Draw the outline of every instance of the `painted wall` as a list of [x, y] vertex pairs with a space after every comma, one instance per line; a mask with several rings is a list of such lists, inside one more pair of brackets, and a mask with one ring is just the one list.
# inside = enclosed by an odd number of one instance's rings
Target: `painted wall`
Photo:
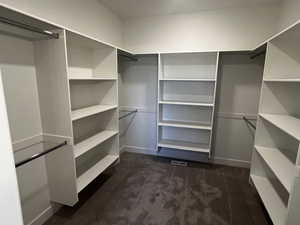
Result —
[[249, 166], [250, 163], [254, 140], [254, 130], [248, 126], [242, 118], [244, 116], [252, 120], [255, 125], [258, 108], [260, 91], [263, 74], [263, 64], [264, 60], [263, 56], [251, 60], [248, 54], [236, 54], [222, 55], [220, 59], [220, 65], [219, 69], [217, 102], [216, 115], [216, 119], [214, 149], [214, 158], [216, 162], [223, 163], [228, 163], [240, 166]]
[[292, 24], [296, 22], [300, 19], [300, 1], [298, 0], [284, 0], [281, 5], [279, 18], [278, 23], [277, 31], [280, 31]]
[[[121, 57], [121, 62], [119, 66], [119, 98], [120, 110], [127, 110], [138, 109], [138, 113], [125, 118], [120, 121], [120, 144], [121, 148], [126, 148], [126, 150], [134, 151], [142, 153], [153, 154], [155, 153], [156, 139], [156, 119], [157, 73], [158, 61], [157, 56], [151, 55], [147, 56], [140, 56], [138, 62], [129, 61]], [[121, 111], [120, 114], [127, 113]]]
[[220, 10], [214, 11], [205, 11], [195, 14], [183, 14], [164, 16], [160, 16], [126, 20], [124, 26], [124, 47], [138, 53], [161, 52], [210, 51], [221, 50], [219, 51], [248, 50], [253, 48], [274, 33], [279, 8], [277, 4], [256, 7]]
[[122, 23], [119, 18], [107, 9], [96, 0], [83, 1], [81, 0], [53, 0], [49, 1], [31, 0], [1, 0], [0, 5], [23, 12], [32, 16], [41, 18], [50, 22], [51, 23], [65, 27], [85, 34], [96, 38], [104, 42], [121, 47], [123, 46], [122, 33]]

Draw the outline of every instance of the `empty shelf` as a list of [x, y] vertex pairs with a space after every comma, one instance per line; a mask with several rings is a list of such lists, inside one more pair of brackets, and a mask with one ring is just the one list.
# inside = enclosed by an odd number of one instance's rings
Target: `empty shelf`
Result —
[[109, 78], [99, 77], [83, 76], [71, 76], [67, 79], [72, 80], [80, 80], [85, 81], [85, 80], [89, 81], [88, 80], [100, 81], [104, 80], [102, 81], [111, 80], [115, 80], [118, 78]]
[[274, 224], [275, 225], [283, 225], [286, 218], [287, 210], [287, 209], [284, 203], [268, 179], [262, 177], [251, 175], [251, 178], [267, 210]]
[[95, 105], [93, 106], [88, 107], [80, 109], [79, 109], [72, 111], [71, 116], [73, 121], [86, 117], [103, 112], [114, 109], [118, 108], [117, 107], [117, 105]]
[[114, 155], [107, 155], [101, 160], [89, 169], [84, 173], [77, 178], [77, 191], [78, 193], [83, 189], [98, 176], [106, 169], [115, 162], [118, 158], [118, 156]]
[[275, 78], [277, 79], [273, 78], [269, 78], [271, 79], [264, 79], [265, 82], [300, 82], [300, 78]]
[[196, 81], [201, 82], [214, 82], [217, 80], [215, 79], [182, 79], [178, 78], [180, 79], [174, 78], [163, 78], [165, 79], [160, 79], [160, 81], [194, 81], [198, 82]]
[[294, 164], [290, 161], [281, 153], [279, 149], [273, 148], [269, 148], [257, 146], [255, 146], [255, 147], [257, 151], [264, 160], [269, 167], [273, 172], [281, 183], [286, 189], [289, 193], [290, 192], [293, 182], [294, 178], [296, 174], [295, 173], [296, 169]]
[[75, 158], [76, 158], [88, 151], [100, 144], [117, 134], [119, 133], [116, 131], [105, 130], [79, 143], [74, 146], [74, 152]]
[[290, 135], [299, 141], [300, 141], [300, 119], [288, 115], [274, 114], [260, 114], [260, 116], [274, 125], [286, 133]]
[[167, 120], [165, 121], [161, 121], [157, 124], [160, 126], [174, 127], [183, 128], [197, 129], [206, 130], [210, 130], [213, 128], [210, 125], [202, 124], [194, 122], [195, 123], [189, 122], [175, 121], [171, 121]]
[[159, 104], [163, 104], [176, 105], [184, 105], [199, 106], [213, 107], [214, 105], [215, 104], [209, 103], [204, 103], [194, 102], [190, 102], [174, 101], [159, 101]]
[[158, 147], [162, 147], [167, 148], [177, 149], [189, 151], [193, 151], [197, 152], [208, 153], [210, 152], [209, 147], [207, 144], [193, 143], [189, 142], [177, 141], [173, 140], [169, 140], [163, 139], [165, 140], [160, 140], [158, 144]]

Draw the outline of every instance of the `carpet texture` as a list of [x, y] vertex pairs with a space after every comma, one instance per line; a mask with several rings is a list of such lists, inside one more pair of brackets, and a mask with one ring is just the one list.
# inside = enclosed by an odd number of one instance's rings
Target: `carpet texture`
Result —
[[161, 158], [130, 153], [123, 153], [119, 164], [99, 177], [80, 194], [80, 202], [74, 207], [64, 207], [49, 219], [45, 225], [271, 225], [269, 219], [253, 187], [249, 185], [249, 169], [194, 163], [190, 163], [188, 167], [174, 166], [170, 165], [170, 160]]

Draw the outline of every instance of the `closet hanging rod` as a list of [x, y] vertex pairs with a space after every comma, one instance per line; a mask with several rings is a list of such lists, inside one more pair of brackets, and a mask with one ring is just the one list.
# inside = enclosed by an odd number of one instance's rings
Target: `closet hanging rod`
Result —
[[243, 115], [243, 120], [254, 129], [256, 130], [256, 126], [247, 118], [244, 116]]
[[60, 34], [52, 32], [47, 30], [45, 30], [32, 26], [22, 23], [16, 21], [3, 17], [0, 16], [0, 22], [6, 24], [17, 27], [23, 29], [31, 31], [37, 33], [45, 35], [55, 39], [58, 39]]
[[129, 116], [130, 115], [134, 114], [138, 112], [137, 108], [136, 110], [130, 111], [128, 111], [128, 113], [120, 117], [119, 116], [119, 120], [120, 120]]
[[64, 141], [64, 142], [43, 152], [36, 154], [15, 164], [15, 166], [16, 168], [28, 163], [34, 160], [43, 156], [56, 150], [63, 146], [67, 145], [67, 141]]

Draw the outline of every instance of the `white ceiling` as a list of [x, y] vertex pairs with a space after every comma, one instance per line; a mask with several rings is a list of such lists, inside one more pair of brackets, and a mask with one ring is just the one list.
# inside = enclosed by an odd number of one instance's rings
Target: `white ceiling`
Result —
[[214, 10], [228, 8], [245, 7], [249, 7], [261, 4], [274, 3], [282, 1], [280, 0], [97, 0], [104, 5], [120, 17], [124, 19], [130, 18], [163, 15], [185, 13], [191, 13], [206, 10]]

